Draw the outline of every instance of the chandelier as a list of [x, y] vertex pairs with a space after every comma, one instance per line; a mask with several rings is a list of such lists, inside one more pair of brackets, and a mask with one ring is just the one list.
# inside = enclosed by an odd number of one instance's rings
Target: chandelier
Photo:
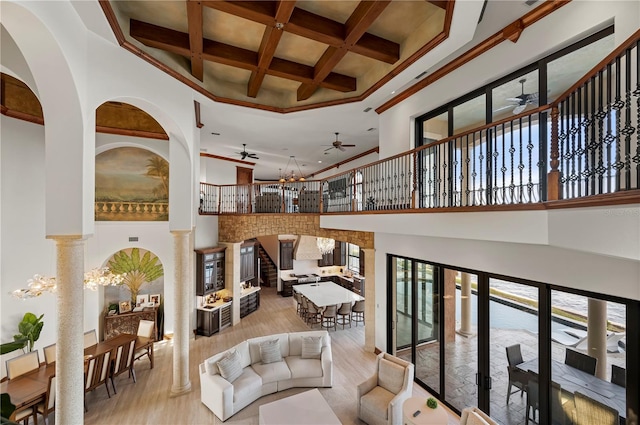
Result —
[[317, 238], [316, 243], [317, 241], [317, 246], [321, 254], [325, 255], [326, 254], [330, 253], [334, 250], [335, 246], [335, 240], [330, 238]]
[[[55, 293], [57, 289], [56, 277], [48, 277], [37, 274], [32, 278], [27, 281], [28, 288], [21, 288], [10, 293], [17, 298], [25, 299], [37, 297], [41, 295], [45, 292]], [[96, 291], [99, 286], [113, 286], [122, 284], [127, 274], [115, 274], [107, 267], [96, 268], [84, 273], [84, 287]]]
[[[304, 176], [303, 176], [298, 163], [294, 156], [290, 156], [286, 166], [284, 174], [280, 173], [280, 177], [279, 181], [280, 183], [300, 181], [300, 182], [304, 182], [305, 180]], [[290, 165], [292, 158], [299, 172], [299, 176], [300, 177], [296, 178], [295, 172], [292, 167], [291, 174], [287, 174], [287, 170]]]

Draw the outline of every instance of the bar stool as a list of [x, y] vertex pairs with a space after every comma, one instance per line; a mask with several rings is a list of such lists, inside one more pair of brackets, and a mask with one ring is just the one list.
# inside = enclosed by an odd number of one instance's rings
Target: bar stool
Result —
[[307, 300], [308, 305], [307, 308], [306, 320], [310, 327], [313, 328], [313, 325], [322, 323], [322, 310], [311, 301]]
[[321, 327], [326, 329], [332, 328], [337, 331], [336, 321], [337, 313], [337, 305], [328, 305], [322, 313], [322, 320]]
[[345, 303], [342, 303], [340, 307], [337, 312], [337, 320], [336, 318], [337, 324], [342, 324], [343, 330], [347, 322], [351, 326], [351, 310], [352, 306], [350, 301]]
[[308, 299], [303, 295], [300, 294], [301, 303], [300, 308], [300, 316], [303, 320], [303, 321], [307, 322], [308, 309], [309, 303]]
[[361, 301], [356, 301], [352, 308], [352, 319], [356, 324], [356, 326], [358, 326], [358, 322], [360, 322], [364, 323], [364, 309], [365, 307], [364, 300], [359, 300]]
[[302, 303], [301, 294], [297, 292], [294, 289], [293, 293], [293, 297], [296, 302], [296, 313], [299, 315], [301, 315], [302, 307]]

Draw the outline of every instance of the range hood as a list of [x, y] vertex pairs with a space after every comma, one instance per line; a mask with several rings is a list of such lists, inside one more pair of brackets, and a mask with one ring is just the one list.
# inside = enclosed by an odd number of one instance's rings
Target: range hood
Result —
[[316, 237], [308, 236], [299, 236], [296, 242], [294, 249], [294, 260], [320, 260], [322, 256], [317, 246]]

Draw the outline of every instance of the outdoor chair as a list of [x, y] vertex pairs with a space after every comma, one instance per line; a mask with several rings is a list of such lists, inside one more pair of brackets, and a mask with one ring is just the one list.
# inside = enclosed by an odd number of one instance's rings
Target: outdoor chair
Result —
[[7, 377], [10, 380], [39, 368], [40, 364], [38, 350], [32, 351], [13, 358], [6, 361]]
[[613, 332], [607, 336], [606, 345], [607, 343], [607, 351], [610, 353], [616, 353], [620, 352], [620, 348], [619, 341], [623, 338], [625, 337], [625, 332], [621, 332], [617, 333]]
[[600, 425], [619, 425], [619, 414], [617, 410], [577, 391], [574, 393], [575, 409], [573, 420], [574, 425], [591, 425], [595, 424]]
[[590, 374], [595, 375], [597, 363], [597, 359], [595, 358], [568, 348], [567, 348], [565, 352], [565, 364]]
[[[527, 400], [525, 412], [525, 424], [528, 424], [530, 420], [536, 423], [536, 413], [539, 409], [539, 389], [538, 374], [530, 370], [528, 371], [529, 379], [527, 386]], [[551, 399], [552, 421], [552, 425], [567, 425], [571, 424], [569, 417], [564, 408], [564, 403], [571, 402], [568, 399], [563, 402], [562, 397], [562, 390], [560, 384], [552, 381], [551, 384]], [[570, 411], [574, 411], [571, 407]], [[532, 418], [530, 415], [532, 412]]]
[[626, 369], [616, 365], [612, 364], [611, 367], [611, 382], [617, 385], [624, 387], [626, 387]]
[[414, 375], [414, 364], [384, 352], [377, 355], [376, 370], [372, 376], [357, 387], [358, 418], [370, 425], [402, 425], [402, 408], [405, 400], [411, 397]]
[[[517, 344], [506, 347], [506, 354], [508, 362], [508, 372], [509, 378], [507, 396], [507, 404], [509, 403], [510, 397], [514, 393], [520, 391], [521, 398], [526, 388], [529, 377], [528, 373], [517, 368], [518, 365], [524, 362], [522, 357], [520, 344]], [[512, 392], [512, 387], [516, 387], [518, 389]]]

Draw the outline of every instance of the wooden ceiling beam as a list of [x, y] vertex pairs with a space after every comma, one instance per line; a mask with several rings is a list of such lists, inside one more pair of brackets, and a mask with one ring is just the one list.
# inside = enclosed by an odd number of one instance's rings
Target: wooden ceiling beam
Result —
[[[336, 47], [340, 47], [344, 42], [346, 34], [345, 25], [341, 23], [304, 10], [300, 8], [294, 8], [289, 20], [283, 29], [287, 32], [316, 41]], [[279, 4], [275, 1], [202, 1], [203, 6], [209, 7], [214, 9], [269, 26], [274, 26], [277, 21], [275, 17]], [[367, 33], [361, 39], [365, 42], [358, 41], [351, 51], [363, 56], [393, 64], [399, 60], [400, 47], [398, 43]]]
[[[178, 31], [131, 19], [130, 24], [130, 36], [148, 46], [168, 51], [189, 58], [191, 53], [189, 46], [189, 35]], [[258, 70], [258, 53], [245, 49], [206, 39], [203, 39], [203, 60], [219, 63], [252, 71]], [[313, 83], [314, 73], [313, 67], [279, 58], [273, 57], [270, 66], [265, 70], [266, 74], [305, 83]], [[356, 86], [356, 78], [336, 73], [332, 73], [318, 85], [322, 87], [343, 92], [354, 91]]]
[[[283, 33], [282, 28], [267, 26], [263, 35], [258, 53], [258, 66], [257, 70], [252, 71], [249, 81], [247, 91], [247, 96], [255, 98], [256, 97], [264, 79], [266, 72], [270, 65]], [[289, 1], [283, 0], [278, 3], [275, 14], [276, 26], [285, 25], [288, 21], [295, 7], [295, 1]]]
[[373, 23], [391, 2], [390, 0], [384, 1], [361, 1], [344, 25], [345, 31], [345, 36], [343, 44], [339, 47], [330, 46], [325, 51], [320, 59], [316, 64], [314, 68], [314, 79], [312, 84], [302, 84], [297, 91], [297, 101], [306, 100], [316, 91], [319, 85], [329, 74], [366, 32]]
[[201, 2], [196, 0], [187, 0], [186, 4], [187, 8], [188, 26], [190, 48], [191, 70], [192, 75], [200, 81], [203, 81], [203, 60], [202, 56], [203, 40], [203, 14]]

